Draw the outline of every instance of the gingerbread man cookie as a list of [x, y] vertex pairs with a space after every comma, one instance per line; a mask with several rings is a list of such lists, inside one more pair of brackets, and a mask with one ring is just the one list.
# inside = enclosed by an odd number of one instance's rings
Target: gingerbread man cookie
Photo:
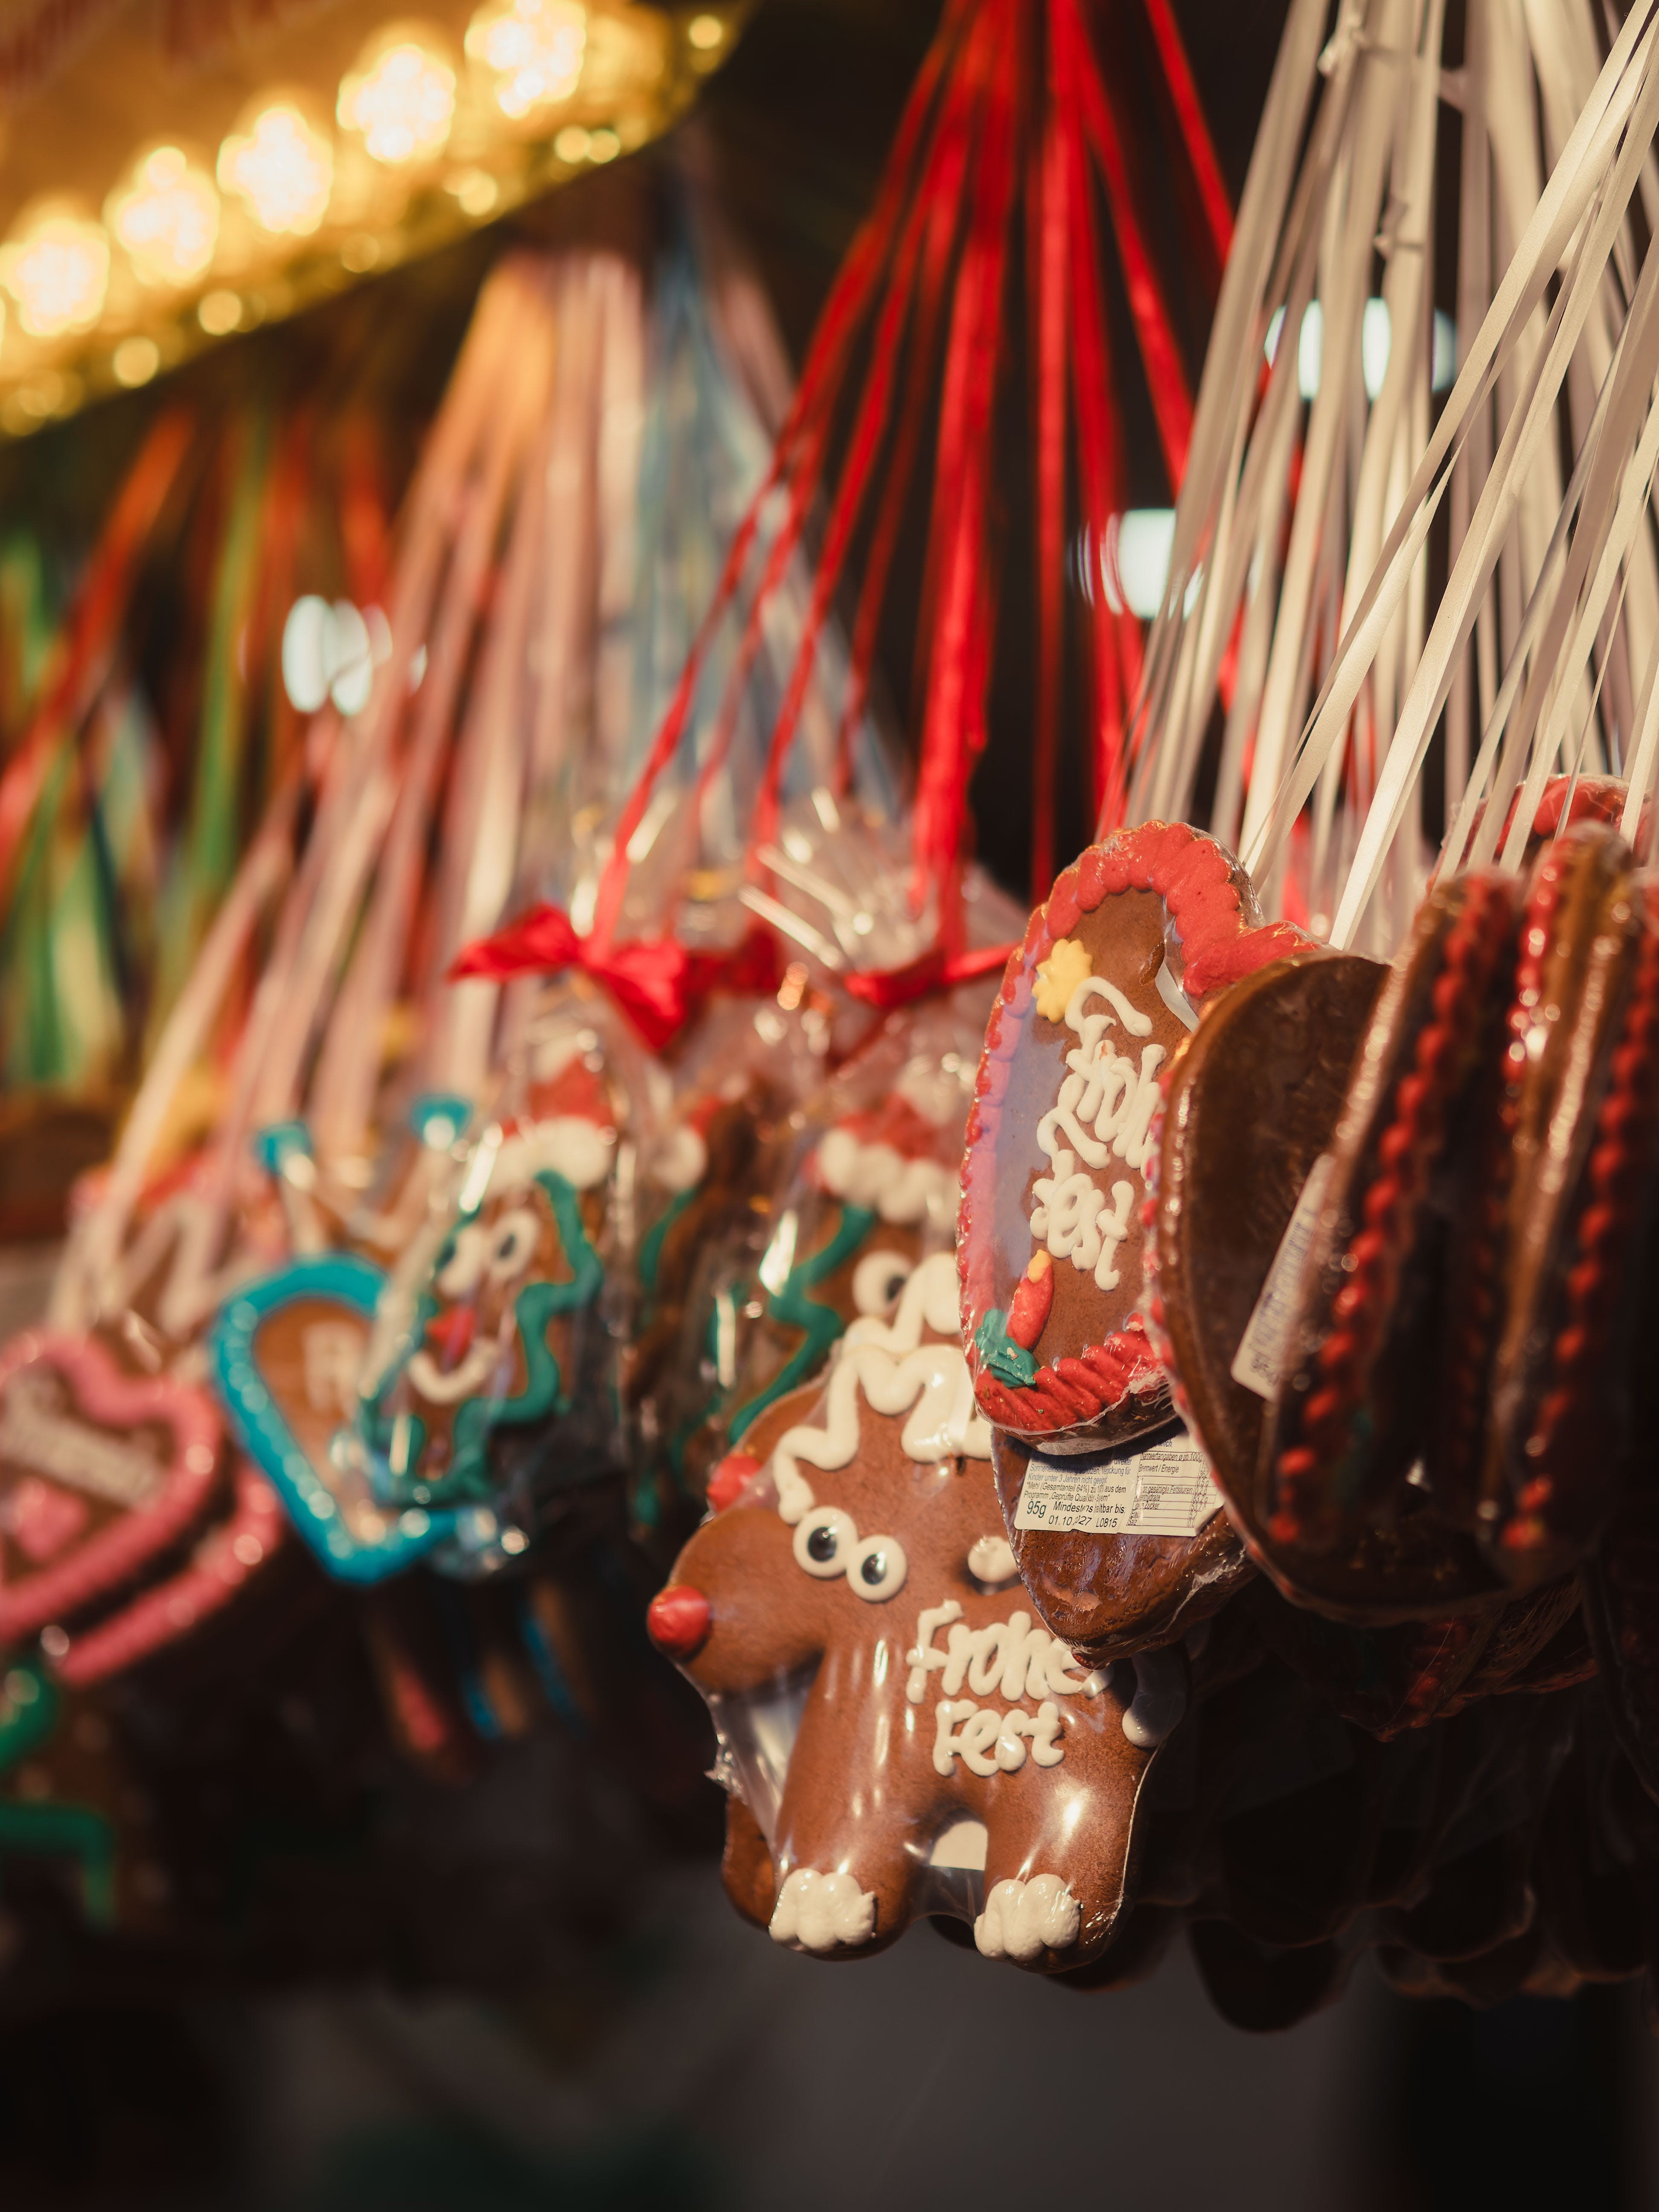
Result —
[[614, 1403], [602, 1370], [606, 1337], [594, 1310], [604, 1283], [610, 1184], [618, 1143], [617, 1119], [594, 1034], [570, 1027], [544, 1044], [521, 1109], [488, 1121], [467, 1159], [449, 1224], [435, 1251], [418, 1246], [383, 1303], [365, 1370], [358, 1426], [372, 1459], [371, 1480], [386, 1504], [398, 1509], [490, 1505], [499, 1492], [522, 1487], [550, 1431], [576, 1411], [588, 1448], [561, 1455], [558, 1475], [566, 1480], [592, 1472], [614, 1428]]
[[1063, 872], [1011, 963], [988, 1029], [969, 1127], [958, 1235], [963, 1328], [980, 1408], [998, 1426], [1039, 1443], [1091, 1439], [1117, 1444], [1168, 1423], [1168, 1395], [1140, 1316], [1143, 1195], [1161, 1082], [1173, 1055], [1212, 994], [1307, 941], [1290, 924], [1260, 925], [1249, 880], [1218, 843], [1183, 825], [1152, 823], [1115, 836]]
[[752, 1821], [736, 1816], [728, 1870], [750, 1911], [768, 1910], [774, 1940], [823, 1956], [853, 1956], [884, 1948], [921, 1913], [941, 1910], [972, 1918], [979, 1950], [1049, 1972], [1080, 1965], [1102, 1952], [1130, 1899], [1140, 1792], [1156, 1747], [1181, 1717], [1187, 1679], [1180, 1654], [1158, 1655], [1142, 1677], [1091, 1674], [1031, 1616], [1005, 1538], [988, 1463], [990, 1436], [977, 1412], [955, 1327], [955, 1265], [939, 1253], [910, 1276], [891, 1323], [867, 1316], [850, 1326], [820, 1399], [804, 1394], [775, 1408], [757, 1433], [770, 1455], [762, 1472], [689, 1542], [649, 1614], [652, 1634], [706, 1696]]

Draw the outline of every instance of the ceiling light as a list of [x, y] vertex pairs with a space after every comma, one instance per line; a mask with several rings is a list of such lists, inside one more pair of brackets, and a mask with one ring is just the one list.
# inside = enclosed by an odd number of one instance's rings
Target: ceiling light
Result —
[[111, 249], [105, 229], [71, 201], [41, 201], [22, 212], [11, 240], [0, 252], [0, 277], [16, 305], [22, 329], [31, 336], [48, 338], [92, 328], [101, 312], [108, 286]]
[[473, 16], [465, 40], [467, 54], [493, 81], [490, 92], [503, 113], [514, 122], [568, 98], [574, 92], [580, 76], [586, 44], [586, 14], [576, 0], [498, 0], [498, 3], [481, 8]]
[[163, 144], [142, 152], [124, 182], [110, 196], [105, 210], [108, 228], [125, 250], [137, 275], [146, 284], [173, 289], [185, 287], [201, 276], [211, 264], [218, 236], [220, 212], [219, 195], [208, 172], [177, 145]]
[[434, 158], [447, 143], [455, 111], [456, 72], [426, 36], [405, 27], [383, 33], [365, 50], [357, 67], [341, 82], [337, 112], [341, 125], [360, 135], [370, 156], [386, 166], [403, 166]]
[[298, 102], [287, 98], [272, 100], [222, 143], [217, 163], [220, 185], [240, 197], [263, 230], [276, 235], [309, 235], [319, 227], [326, 211], [333, 182], [333, 149], [328, 135], [316, 125]]

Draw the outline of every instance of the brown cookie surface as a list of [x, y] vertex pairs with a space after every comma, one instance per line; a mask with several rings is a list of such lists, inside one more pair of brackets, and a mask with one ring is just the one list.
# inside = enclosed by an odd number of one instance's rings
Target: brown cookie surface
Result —
[[[1144, 1533], [1102, 1528], [1022, 1526], [1022, 1498], [1030, 1474], [1059, 1475], [1072, 1494], [1093, 1482], [1101, 1490], [1103, 1519], [1118, 1510], [1115, 1475], [1135, 1451], [1073, 1455], [1049, 1463], [1024, 1441], [997, 1431], [993, 1438], [993, 1467], [1010, 1543], [1024, 1586], [1042, 1620], [1065, 1644], [1097, 1665], [1169, 1644], [1216, 1613], [1254, 1571], [1218, 1499], [1193, 1533]], [[1127, 1510], [1133, 1518], [1137, 1500], [1130, 1497]]]
[[1462, 1231], [1471, 1197], [1468, 1158], [1477, 1134], [1470, 1099], [1492, 1056], [1497, 1017], [1513, 960], [1516, 916], [1507, 878], [1469, 877], [1431, 891], [1375, 1006], [1353, 1067], [1331, 1148], [1332, 1164], [1300, 1282], [1287, 1361], [1263, 1433], [1251, 1520], [1272, 1550], [1273, 1571], [1290, 1594], [1358, 1621], [1440, 1617], [1489, 1601], [1497, 1581], [1481, 1559], [1461, 1498], [1444, 1495], [1433, 1455], [1449, 1323], [1444, 1305], [1449, 1255]]
[[[651, 1610], [652, 1632], [708, 1698], [776, 1871], [774, 1940], [823, 1956], [853, 1956], [890, 1943], [918, 1912], [974, 1907], [980, 1950], [1050, 1972], [1086, 1962], [1103, 1948], [1132, 1889], [1136, 1808], [1156, 1743], [1184, 1699], [1185, 1668], [1173, 1654], [1161, 1719], [1137, 1688], [1127, 1703], [1034, 1620], [1003, 1539], [985, 1426], [975, 1413], [955, 1324], [955, 1265], [941, 1253], [917, 1268], [890, 1322], [866, 1316], [850, 1328], [823, 1390], [770, 1408], [755, 1438], [771, 1455], [752, 1486], [696, 1533]], [[749, 1900], [758, 1888], [751, 1850], [740, 1884]]]

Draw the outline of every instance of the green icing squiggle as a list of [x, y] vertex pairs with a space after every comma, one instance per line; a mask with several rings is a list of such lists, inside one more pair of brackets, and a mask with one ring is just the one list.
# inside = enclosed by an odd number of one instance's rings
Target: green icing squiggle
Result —
[[836, 1272], [870, 1233], [878, 1217], [872, 1209], [843, 1206], [840, 1224], [828, 1244], [792, 1269], [781, 1292], [769, 1298], [769, 1316], [775, 1322], [804, 1331], [805, 1340], [769, 1386], [734, 1413], [727, 1434], [734, 1445], [765, 1408], [816, 1372], [846, 1326], [836, 1310], [806, 1295]]

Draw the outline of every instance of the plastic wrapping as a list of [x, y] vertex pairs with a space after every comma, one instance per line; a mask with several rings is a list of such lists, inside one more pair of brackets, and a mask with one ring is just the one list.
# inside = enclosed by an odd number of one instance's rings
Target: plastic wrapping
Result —
[[769, 1455], [752, 1480], [693, 1537], [651, 1611], [652, 1631], [708, 1698], [722, 1747], [722, 1774], [767, 1846], [751, 1859], [740, 1907], [768, 1922], [775, 1940], [823, 1956], [883, 1948], [917, 1916], [938, 1912], [972, 1921], [981, 1952], [1055, 1971], [1091, 1960], [1105, 1944], [1125, 1900], [1143, 1778], [1184, 1701], [1184, 1665], [1176, 1654], [1139, 1681], [1084, 1673], [1025, 1607], [988, 1473], [989, 1435], [976, 1411], [954, 1324], [955, 1271], [951, 1254], [937, 1251], [910, 1271], [890, 1317], [865, 1313], [849, 1325], [822, 1389], [779, 1397], [751, 1431]]
[[628, 1273], [638, 1237], [641, 1169], [658, 1147], [667, 1085], [601, 994], [578, 979], [551, 988], [496, 1096], [455, 1164], [447, 1212], [409, 1246], [382, 1298], [364, 1366], [357, 1427], [374, 1493], [392, 1511], [453, 1512], [449, 1534], [434, 1562], [460, 1574], [485, 1574], [522, 1555], [558, 1495], [623, 1464], [618, 1362], [629, 1317]]

